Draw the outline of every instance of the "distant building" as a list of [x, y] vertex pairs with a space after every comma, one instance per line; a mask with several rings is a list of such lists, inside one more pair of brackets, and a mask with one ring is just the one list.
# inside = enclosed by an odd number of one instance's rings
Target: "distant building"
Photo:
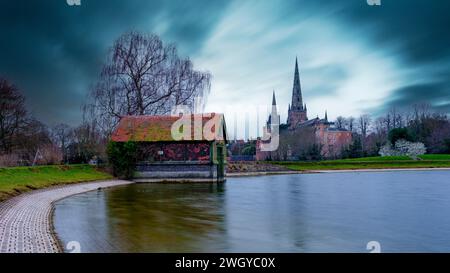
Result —
[[[138, 160], [135, 175], [135, 180], [148, 182], [167, 181], [220, 182], [225, 180], [226, 148], [227, 136], [224, 115], [214, 113], [210, 114], [198, 114], [188, 115], [192, 121], [188, 140], [175, 140], [172, 134], [172, 125], [179, 120], [179, 116], [128, 116], [122, 117], [117, 128], [112, 134], [112, 141], [119, 142], [132, 141], [138, 143]], [[199, 121], [203, 128], [209, 127], [211, 129], [209, 135], [194, 128], [195, 121]], [[182, 130], [186, 130], [183, 125]]]
[[229, 141], [228, 144], [228, 153], [227, 151], [228, 158], [228, 162], [251, 161], [255, 161], [256, 145], [256, 141], [254, 140], [247, 140], [241, 139], [239, 140]]
[[[326, 111], [323, 120], [318, 117], [308, 120], [307, 107], [303, 100], [298, 64], [297, 58], [296, 60], [292, 96], [292, 101], [288, 108], [288, 118], [285, 124], [280, 124], [280, 117], [277, 112], [275, 93], [273, 93], [272, 104], [272, 112], [268, 119], [265, 127], [265, 131], [270, 132], [274, 124], [279, 125], [280, 143], [281, 149], [272, 152], [262, 151], [261, 147], [265, 140], [258, 140], [256, 150], [256, 160], [261, 160], [274, 159], [285, 160], [296, 159], [294, 151], [298, 149], [302, 141], [314, 145], [319, 148], [321, 156], [325, 158], [330, 158], [339, 157], [343, 149], [350, 145], [352, 140], [352, 132], [342, 129], [338, 129], [334, 127], [334, 123], [328, 121], [328, 115]], [[304, 145], [303, 149], [308, 146]], [[293, 139], [298, 141], [291, 141]]]

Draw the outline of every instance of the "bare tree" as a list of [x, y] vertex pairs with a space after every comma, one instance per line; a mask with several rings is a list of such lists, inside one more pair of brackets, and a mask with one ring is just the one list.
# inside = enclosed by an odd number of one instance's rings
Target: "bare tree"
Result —
[[4, 79], [0, 78], [0, 151], [7, 153], [11, 152], [14, 136], [20, 129], [24, 125], [27, 118], [27, 112], [25, 108], [25, 100], [24, 96], [20, 93], [16, 87]]
[[383, 117], [378, 117], [375, 121], [375, 126], [374, 124], [376, 134], [377, 134], [381, 136], [386, 136], [388, 132], [386, 127], [385, 124], [385, 118]]
[[385, 127], [388, 133], [391, 129], [393, 129], [391, 116], [389, 112], [383, 119], [383, 121], [385, 125]]
[[432, 108], [430, 104], [426, 103], [422, 103], [415, 106], [416, 107], [417, 107], [419, 114], [420, 119], [423, 121], [423, 120], [432, 116], [432, 112], [431, 108]]
[[335, 124], [337, 129], [344, 129], [347, 121], [346, 120], [344, 117], [340, 116], [339, 115], [336, 119]]
[[106, 148], [107, 140], [97, 128], [91, 123], [84, 121], [78, 126], [70, 129], [69, 136], [70, 134], [69, 142], [65, 145], [67, 145], [66, 152], [67, 162], [74, 163], [88, 163], [92, 159], [98, 159], [103, 160], [106, 156]]
[[388, 129], [389, 132], [391, 129], [400, 128], [404, 127], [404, 121], [403, 123], [404, 118], [403, 114], [400, 112], [394, 107], [392, 107], [390, 111], [388, 113], [386, 117], [386, 122]]
[[57, 125], [52, 128], [52, 137], [55, 144], [59, 146], [61, 151], [62, 157], [64, 162], [67, 162], [67, 150], [68, 146], [70, 143], [71, 129], [69, 125], [62, 123]]
[[[14, 148], [12, 152], [20, 155], [21, 159], [29, 164], [31, 164], [36, 155], [38, 150], [42, 153], [44, 149], [50, 148], [53, 144], [52, 143], [51, 136], [48, 128], [46, 125], [32, 117], [28, 117], [23, 123], [19, 131], [14, 135], [15, 142]], [[39, 164], [44, 163], [40, 161]], [[60, 163], [58, 162], [51, 162], [54, 163]], [[56, 148], [58, 146], [54, 145]]]
[[193, 110], [196, 102], [196, 98], [205, 98], [209, 92], [211, 75], [207, 72], [202, 72], [194, 70], [192, 62], [188, 59], [181, 59], [178, 55], [175, 45], [164, 45], [157, 35], [145, 35], [133, 32], [125, 34], [118, 39], [110, 51], [110, 54], [101, 74], [100, 80], [91, 91], [91, 99], [88, 112], [102, 125], [102, 129], [110, 132], [116, 125], [120, 117], [124, 115], [161, 115], [168, 114], [175, 105], [184, 105]]
[[348, 118], [347, 121], [348, 130], [352, 132], [354, 131], [355, 118], [351, 116], [351, 117]]
[[361, 137], [361, 139], [362, 151], [365, 152], [365, 145], [368, 129], [370, 125], [370, 120], [371, 122], [370, 116], [365, 114], [366, 115], [361, 115], [359, 118], [359, 126]]

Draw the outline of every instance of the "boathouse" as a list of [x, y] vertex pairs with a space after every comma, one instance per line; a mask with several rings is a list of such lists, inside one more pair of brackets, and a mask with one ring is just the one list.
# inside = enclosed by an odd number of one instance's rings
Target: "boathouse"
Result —
[[137, 143], [137, 162], [134, 180], [140, 182], [223, 182], [225, 178], [226, 150], [226, 129], [224, 115], [215, 113], [193, 114], [174, 116], [125, 116], [121, 118], [117, 128], [112, 135], [112, 141], [119, 142], [126, 142], [131, 141]]

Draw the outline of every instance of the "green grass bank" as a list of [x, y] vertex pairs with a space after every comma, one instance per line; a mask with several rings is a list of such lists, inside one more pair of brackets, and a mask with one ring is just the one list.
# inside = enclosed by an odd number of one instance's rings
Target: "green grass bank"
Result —
[[43, 188], [56, 185], [75, 183], [89, 181], [111, 179], [111, 175], [92, 166], [88, 165], [64, 165], [60, 166], [48, 166], [26, 167], [4, 168], [0, 168], [0, 202], [11, 197], [27, 191]]
[[275, 164], [283, 166], [291, 170], [300, 171], [327, 170], [342, 170], [375, 169], [386, 169], [419, 168], [450, 168], [450, 155], [424, 155], [419, 157], [419, 160], [414, 160], [406, 156], [380, 157], [372, 157], [352, 159], [319, 161], [315, 162], [274, 162], [271, 164]]

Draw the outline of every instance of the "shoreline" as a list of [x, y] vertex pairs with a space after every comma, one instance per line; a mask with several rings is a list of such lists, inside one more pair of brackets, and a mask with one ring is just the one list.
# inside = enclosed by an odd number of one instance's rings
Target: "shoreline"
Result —
[[227, 173], [226, 176], [228, 178], [241, 177], [264, 176], [269, 175], [278, 175], [301, 174], [315, 174], [338, 173], [349, 173], [353, 172], [357, 173], [362, 172], [385, 172], [408, 171], [450, 171], [450, 168], [382, 168], [378, 169], [375, 168], [371, 169], [341, 169], [331, 170], [333, 169], [327, 170], [313, 170], [291, 171], [265, 171], [247, 172], [243, 172]]
[[242, 177], [255, 176], [282, 175], [297, 174], [301, 174], [308, 173], [308, 171], [255, 171], [253, 172], [241, 172], [227, 173], [226, 175], [227, 179], [229, 177]]
[[54, 230], [53, 219], [54, 203], [67, 197], [99, 189], [130, 184], [134, 182], [119, 180], [104, 180], [100, 181], [57, 186], [24, 193], [0, 203], [0, 253], [56, 253], [64, 251], [64, 246], [61, 246]]
[[324, 170], [310, 171], [313, 173], [336, 173], [365, 172], [387, 172], [408, 171], [450, 171], [450, 168], [383, 168], [379, 169], [354, 169], [328, 170]]

